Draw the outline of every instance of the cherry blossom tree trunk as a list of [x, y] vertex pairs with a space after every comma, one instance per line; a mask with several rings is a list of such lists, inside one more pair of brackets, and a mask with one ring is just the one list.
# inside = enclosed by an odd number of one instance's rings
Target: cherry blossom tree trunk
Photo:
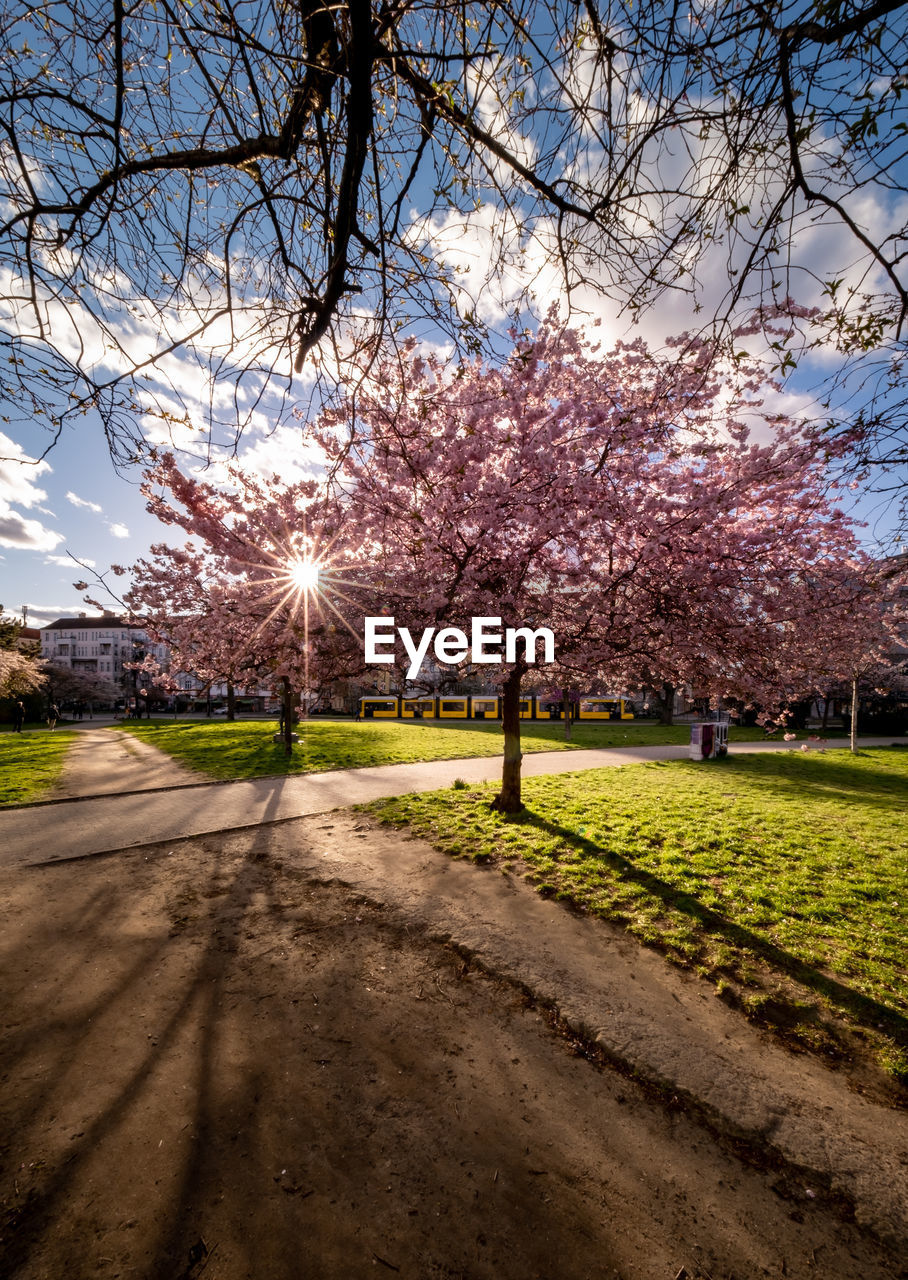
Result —
[[501, 789], [490, 806], [493, 810], [505, 813], [519, 813], [523, 808], [521, 797], [521, 767], [522, 755], [520, 747], [520, 685], [523, 671], [516, 666], [503, 685], [502, 708], [502, 726], [504, 734], [504, 751]]
[[283, 720], [283, 735], [285, 755], [289, 758], [292, 754], [293, 738], [293, 691], [289, 677], [281, 676], [282, 692]]
[[659, 723], [663, 725], [673, 725], [674, 704], [676, 688], [672, 683], [664, 682], [655, 694], [654, 699], [657, 705]]
[[857, 736], [857, 724], [859, 709], [858, 680], [857, 676], [853, 676], [852, 683], [851, 715], [850, 736], [850, 749], [853, 754], [857, 752], [856, 740]]
[[570, 690], [563, 690], [562, 704], [563, 708], [564, 726], [564, 735], [565, 741], [571, 741], [572, 722], [571, 713], [572, 707], [570, 694]]
[[235, 687], [232, 681], [227, 680], [227, 721], [235, 721]]

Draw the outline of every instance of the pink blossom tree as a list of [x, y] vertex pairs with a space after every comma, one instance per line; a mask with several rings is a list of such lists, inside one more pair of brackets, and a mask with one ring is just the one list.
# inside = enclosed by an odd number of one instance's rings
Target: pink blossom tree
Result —
[[5, 615], [0, 606], [0, 700], [8, 699], [17, 701], [23, 696], [37, 692], [46, 683], [46, 664], [41, 660], [38, 647], [21, 641], [22, 624], [16, 619]]
[[0, 648], [0, 698], [16, 699], [26, 694], [35, 692], [42, 687], [46, 679], [45, 668], [41, 661], [17, 650]]
[[850, 750], [857, 752], [857, 730], [861, 697], [869, 695], [903, 695], [908, 688], [908, 557], [900, 556], [859, 564], [843, 562], [833, 576], [832, 603], [825, 611], [817, 627], [798, 641], [798, 657], [814, 674], [813, 687], [827, 695], [831, 687], [837, 687], [850, 698]]
[[[566, 686], [638, 687], [647, 675], [773, 706], [802, 695], [854, 653], [856, 625], [872, 630], [874, 603], [869, 563], [859, 550], [854, 527], [835, 504], [830, 472], [834, 449], [820, 434], [763, 409], [760, 371], [746, 361], [721, 375], [713, 348], [701, 340], [679, 341], [673, 360], [656, 359], [640, 341], [603, 352], [548, 323], [535, 336], [521, 335], [500, 367], [477, 362], [450, 367], [416, 353], [373, 369], [354, 401], [325, 413], [309, 429], [328, 460], [326, 480], [286, 486], [234, 472], [226, 492], [182, 474], [171, 456], [160, 456], [145, 485], [151, 512], [192, 538], [185, 548], [156, 547], [138, 566], [130, 602], [151, 629], [167, 636], [184, 665], [224, 670], [228, 659], [261, 663], [283, 682], [286, 695], [309, 684], [312, 663], [339, 674], [362, 666], [363, 618], [384, 612], [412, 633], [451, 626], [470, 632], [472, 617], [501, 619], [501, 628], [551, 629], [556, 639], [556, 662], [535, 669], [524, 647], [486, 667], [502, 692], [504, 741], [502, 787], [493, 805], [506, 813], [521, 809], [519, 693], [528, 679]], [[322, 565], [318, 596], [304, 583], [314, 560]]]
[[[867, 571], [852, 525], [831, 499], [831, 447], [820, 435], [784, 417], [762, 415], [760, 371], [743, 361], [732, 379], [720, 377], [713, 350], [699, 339], [680, 342], [673, 361], [657, 360], [639, 341], [604, 353], [585, 345], [576, 334], [547, 323], [535, 337], [522, 336], [499, 368], [477, 362], [448, 369], [441, 361], [417, 355], [381, 367], [353, 405], [325, 414], [313, 433], [334, 464], [333, 486], [346, 515], [346, 535], [367, 557], [387, 611], [411, 631], [453, 624], [468, 632], [471, 617], [500, 617], [504, 627], [549, 627], [558, 639], [552, 684], [605, 680], [615, 689], [638, 686], [649, 672], [678, 685], [695, 680], [715, 694], [757, 699], [765, 706], [792, 698], [816, 679], [814, 639], [820, 622], [843, 596], [844, 584]], [[503, 699], [504, 758], [502, 788], [493, 805], [508, 813], [521, 809], [519, 691], [531, 667], [521, 652], [497, 668]], [[746, 426], [763, 418], [759, 437]]]

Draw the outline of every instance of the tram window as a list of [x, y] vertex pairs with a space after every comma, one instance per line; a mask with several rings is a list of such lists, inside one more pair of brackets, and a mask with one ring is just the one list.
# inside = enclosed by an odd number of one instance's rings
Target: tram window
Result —
[[463, 702], [443, 701], [441, 705], [441, 710], [448, 712], [455, 712], [465, 710], [465, 705]]

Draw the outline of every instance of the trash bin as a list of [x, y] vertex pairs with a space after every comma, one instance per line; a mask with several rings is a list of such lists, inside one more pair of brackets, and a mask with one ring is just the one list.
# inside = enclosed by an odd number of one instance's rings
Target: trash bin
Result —
[[716, 758], [727, 754], [728, 734], [728, 718], [710, 721], [696, 722], [691, 725], [691, 737], [689, 749], [690, 759], [700, 760]]

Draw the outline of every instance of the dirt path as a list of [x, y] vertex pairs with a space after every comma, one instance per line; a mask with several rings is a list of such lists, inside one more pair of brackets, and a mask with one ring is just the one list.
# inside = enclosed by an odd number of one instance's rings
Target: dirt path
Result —
[[[422, 1280], [753, 1280], [758, 1277], [895, 1280], [897, 1260], [843, 1215], [822, 1184], [787, 1167], [757, 1170], [702, 1128], [678, 1098], [661, 1099], [587, 1056], [551, 1028], [514, 980], [470, 962], [413, 908], [364, 890], [345, 869], [352, 845], [387, 859], [390, 836], [344, 814], [151, 846], [116, 855], [0, 873], [6, 927], [0, 945], [10, 994], [2, 1018], [0, 1129], [3, 1275], [11, 1280], [115, 1280], [351, 1280], [388, 1275]], [[399, 876], [424, 858], [414, 841]], [[543, 965], [550, 938], [534, 938]]]
[[156, 748], [125, 732], [111, 728], [84, 728], [77, 725], [78, 734], [67, 752], [61, 778], [47, 798], [57, 800], [90, 795], [106, 795], [155, 790], [199, 782], [199, 775], [184, 767]]

